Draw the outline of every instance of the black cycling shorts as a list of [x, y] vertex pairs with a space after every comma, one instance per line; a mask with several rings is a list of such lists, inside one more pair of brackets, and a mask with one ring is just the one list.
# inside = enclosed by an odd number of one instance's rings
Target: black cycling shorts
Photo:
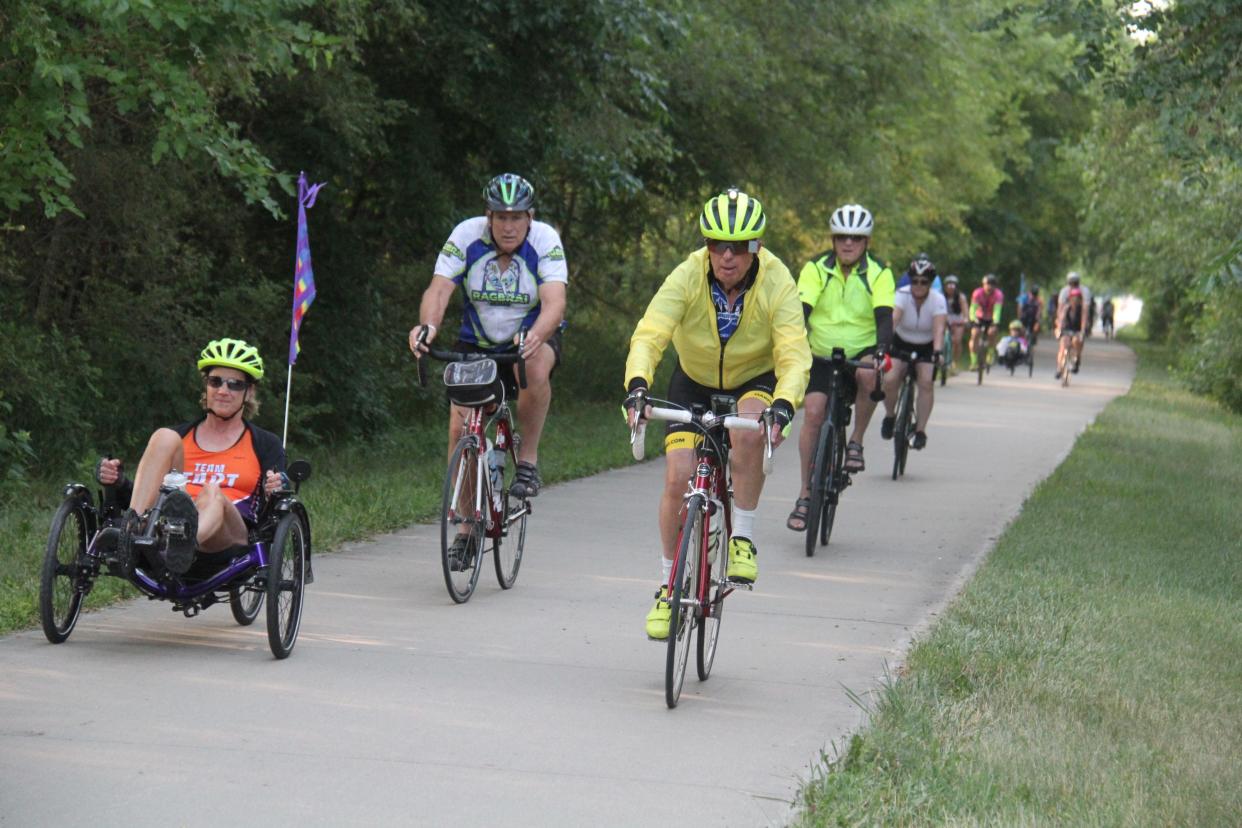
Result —
[[[829, 364], [817, 358], [813, 360], [806, 394], [817, 393], [828, 394], [832, 370]], [[848, 365], [843, 373], [843, 392], [847, 404], [852, 404], [857, 392], [857, 387], [854, 376], [855, 368]], [[877, 350], [876, 346], [870, 346], [853, 355], [846, 355], [851, 359], [860, 359], [874, 354]]]
[[[505, 388], [505, 399], [510, 400], [517, 400], [519, 391], [516, 376], [516, 365], [498, 365], [498, 374]], [[486, 348], [474, 343], [469, 343], [459, 339], [455, 344], [453, 350], [465, 353], [510, 354], [516, 351], [516, 345], [509, 345], [498, 348]], [[555, 372], [561, 361], [562, 347], [562, 332], [560, 328], [544, 342], [554, 351], [554, 365], [551, 373]]]
[[899, 335], [894, 334], [893, 352], [912, 352], [916, 361], [921, 362], [931, 362], [933, 357], [934, 347], [934, 343], [930, 342], [921, 344], [910, 343], [901, 338]]
[[[762, 400], [767, 407], [773, 402], [776, 377], [773, 370], [756, 376], [731, 389], [720, 389], [702, 385], [688, 378], [678, 362], [669, 381], [666, 400], [689, 409], [692, 405], [698, 404], [711, 408], [711, 396], [725, 394], [731, 396], [738, 402], [746, 398], [756, 398]], [[665, 452], [675, 449], [695, 448], [701, 440], [701, 433], [691, 424], [666, 422]]]

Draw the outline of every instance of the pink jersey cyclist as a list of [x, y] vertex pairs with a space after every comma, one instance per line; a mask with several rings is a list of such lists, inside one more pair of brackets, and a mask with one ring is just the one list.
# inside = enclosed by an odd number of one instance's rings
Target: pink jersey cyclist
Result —
[[984, 321], [990, 318], [993, 324], [999, 324], [1004, 298], [1003, 292], [998, 288], [993, 288], [989, 291], [986, 287], [979, 287], [974, 290], [971, 297], [971, 318], [976, 321]]

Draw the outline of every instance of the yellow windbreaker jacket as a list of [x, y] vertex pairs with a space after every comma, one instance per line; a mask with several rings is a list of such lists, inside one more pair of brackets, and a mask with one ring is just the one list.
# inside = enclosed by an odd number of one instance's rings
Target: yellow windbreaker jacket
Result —
[[796, 408], [802, 400], [809, 380], [811, 357], [796, 284], [785, 264], [765, 248], [760, 248], [758, 274], [746, 295], [737, 329], [724, 345], [720, 341], [708, 278], [709, 260], [706, 246], [693, 253], [665, 279], [633, 333], [625, 369], [625, 381], [641, 376], [649, 385], [670, 338], [677, 352], [682, 370], [697, 384], [728, 391], [765, 372], [775, 370], [777, 381], [774, 397], [784, 399]]

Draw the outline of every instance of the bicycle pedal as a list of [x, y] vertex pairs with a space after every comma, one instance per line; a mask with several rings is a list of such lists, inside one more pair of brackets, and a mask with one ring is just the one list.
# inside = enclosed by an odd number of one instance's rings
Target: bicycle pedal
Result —
[[753, 582], [742, 580], [738, 580], [726, 578], [725, 583], [730, 587], [734, 589], [744, 589], [753, 592], [754, 586]]

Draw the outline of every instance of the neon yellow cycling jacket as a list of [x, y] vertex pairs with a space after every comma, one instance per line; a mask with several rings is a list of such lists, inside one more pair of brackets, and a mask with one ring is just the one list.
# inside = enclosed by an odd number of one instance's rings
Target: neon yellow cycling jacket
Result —
[[810, 331], [810, 343], [813, 354], [829, 356], [834, 348], [840, 347], [851, 357], [878, 343], [874, 310], [880, 307], [893, 307], [895, 288], [893, 273], [885, 264], [867, 252], [854, 267], [849, 278], [844, 275], [840, 262], [829, 252], [808, 262], [801, 271], [797, 285], [801, 302], [813, 308], [806, 323]]
[[640, 376], [649, 386], [664, 350], [671, 339], [683, 370], [692, 381], [711, 388], [734, 389], [756, 376], [774, 370], [778, 381], [773, 395], [796, 407], [801, 402], [809, 379], [811, 357], [795, 282], [786, 266], [776, 256], [762, 247], [758, 253], [759, 268], [753, 284], [747, 291], [737, 328], [723, 346], [719, 337], [716, 314], [709, 284], [709, 259], [706, 247], [696, 250], [664, 280], [632, 335], [625, 370], [626, 382]]

